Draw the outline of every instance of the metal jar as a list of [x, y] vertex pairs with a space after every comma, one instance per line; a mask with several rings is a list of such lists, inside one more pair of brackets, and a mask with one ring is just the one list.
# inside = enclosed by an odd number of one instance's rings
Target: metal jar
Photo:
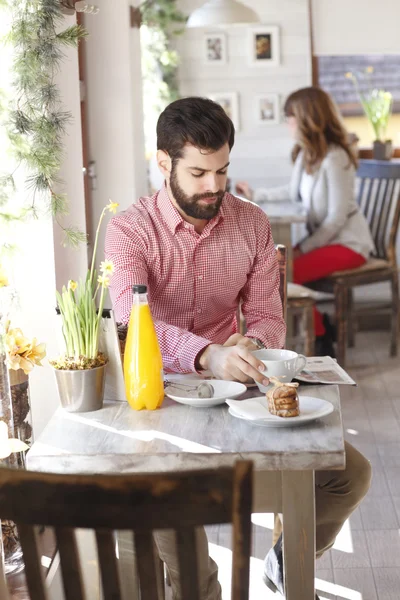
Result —
[[103, 365], [95, 368], [83, 370], [68, 370], [54, 369], [60, 399], [62, 407], [69, 412], [87, 412], [99, 410], [103, 407], [104, 390], [105, 382], [105, 370], [107, 365]]

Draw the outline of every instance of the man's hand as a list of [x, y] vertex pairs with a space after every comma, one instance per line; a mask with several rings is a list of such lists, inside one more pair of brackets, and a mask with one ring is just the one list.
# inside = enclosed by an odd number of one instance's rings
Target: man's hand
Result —
[[229, 337], [223, 345], [224, 347], [239, 346], [247, 348], [250, 351], [255, 351], [259, 349], [251, 340], [251, 339], [242, 335], [237, 332]]
[[210, 370], [216, 378], [226, 380], [234, 380], [242, 382], [249, 382], [253, 379], [265, 386], [269, 384], [269, 380], [263, 373], [265, 367], [263, 363], [251, 354], [250, 350], [242, 345], [227, 346], [212, 344], [203, 351], [198, 360], [201, 369]]

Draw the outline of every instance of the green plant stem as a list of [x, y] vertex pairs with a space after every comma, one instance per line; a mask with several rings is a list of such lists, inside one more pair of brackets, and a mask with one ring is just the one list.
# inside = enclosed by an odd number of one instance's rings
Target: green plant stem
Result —
[[95, 265], [95, 260], [97, 251], [99, 232], [100, 232], [101, 224], [106, 210], [106, 206], [102, 211], [98, 224], [96, 231], [94, 246], [90, 274], [90, 284], [93, 285], [93, 276]]

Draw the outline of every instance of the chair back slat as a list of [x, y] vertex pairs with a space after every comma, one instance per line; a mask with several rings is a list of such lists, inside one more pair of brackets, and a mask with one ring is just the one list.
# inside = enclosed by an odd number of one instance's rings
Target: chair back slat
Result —
[[59, 553], [65, 600], [85, 600], [82, 576], [80, 566], [76, 541], [74, 529], [65, 527], [56, 527], [55, 530], [57, 545]]
[[99, 561], [103, 592], [103, 600], [120, 600], [122, 598], [115, 550], [116, 544], [113, 532], [109, 530], [97, 530], [95, 533], [96, 537], [97, 549]]
[[134, 537], [134, 541], [136, 554], [137, 566], [140, 584], [141, 596], [143, 598], [158, 599], [157, 573], [156, 564], [156, 558], [153, 538], [151, 530], [147, 532], [135, 532]]
[[25, 563], [25, 573], [27, 585], [30, 596], [31, 599], [40, 600], [47, 600], [47, 596], [45, 588], [44, 579], [38, 550], [36, 533], [35, 528], [31, 525], [27, 525], [19, 523], [17, 528]]
[[176, 540], [178, 556], [179, 566], [180, 593], [182, 598], [190, 598], [194, 600], [199, 600], [199, 587], [197, 546], [196, 545], [196, 536], [194, 528], [187, 528], [176, 531]]
[[250, 571], [251, 539], [251, 521], [245, 517], [245, 514], [251, 513], [252, 507], [252, 470], [251, 463], [243, 461], [237, 464], [237, 477], [234, 482], [233, 505], [233, 529], [236, 533], [233, 540], [232, 583], [231, 600], [247, 600], [248, 596]]
[[231, 600], [247, 600], [249, 575], [244, 568], [249, 565], [251, 532], [252, 462], [238, 461], [235, 467], [171, 473], [154, 473], [135, 475], [62, 475], [10, 469], [0, 469], [0, 518], [12, 519], [17, 525], [20, 534], [31, 600], [47, 600], [45, 593], [34, 534], [34, 526], [38, 524], [55, 528], [56, 539], [60, 555], [65, 600], [85, 600], [74, 530], [78, 528], [95, 529], [103, 591], [105, 600], [119, 600], [121, 595], [116, 563], [113, 532], [117, 530], [130, 530], [134, 533], [141, 598], [162, 599], [159, 562], [154, 550], [153, 531], [165, 529], [176, 531], [183, 597], [195, 600], [198, 596], [195, 528], [201, 525], [233, 523], [234, 540], [233, 559], [235, 583], [232, 589], [240, 591], [240, 595], [233, 595]]
[[283, 316], [286, 322], [287, 306], [287, 250], [284, 245], [278, 244], [276, 247], [277, 257], [279, 268], [279, 291], [282, 304]]
[[388, 260], [394, 265], [396, 261], [395, 247], [400, 215], [400, 163], [387, 161], [361, 160], [357, 173], [359, 187], [357, 197], [358, 203], [369, 224], [375, 246], [373, 257]]

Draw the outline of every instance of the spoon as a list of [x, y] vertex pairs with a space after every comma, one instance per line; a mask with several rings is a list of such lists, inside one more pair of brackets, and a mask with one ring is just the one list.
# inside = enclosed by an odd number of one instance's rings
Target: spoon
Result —
[[212, 398], [214, 395], [214, 389], [211, 384], [207, 382], [203, 382], [196, 386], [191, 385], [178, 382], [166, 382], [168, 385], [172, 385], [177, 388], [182, 388], [197, 392], [197, 396], [200, 398]]

